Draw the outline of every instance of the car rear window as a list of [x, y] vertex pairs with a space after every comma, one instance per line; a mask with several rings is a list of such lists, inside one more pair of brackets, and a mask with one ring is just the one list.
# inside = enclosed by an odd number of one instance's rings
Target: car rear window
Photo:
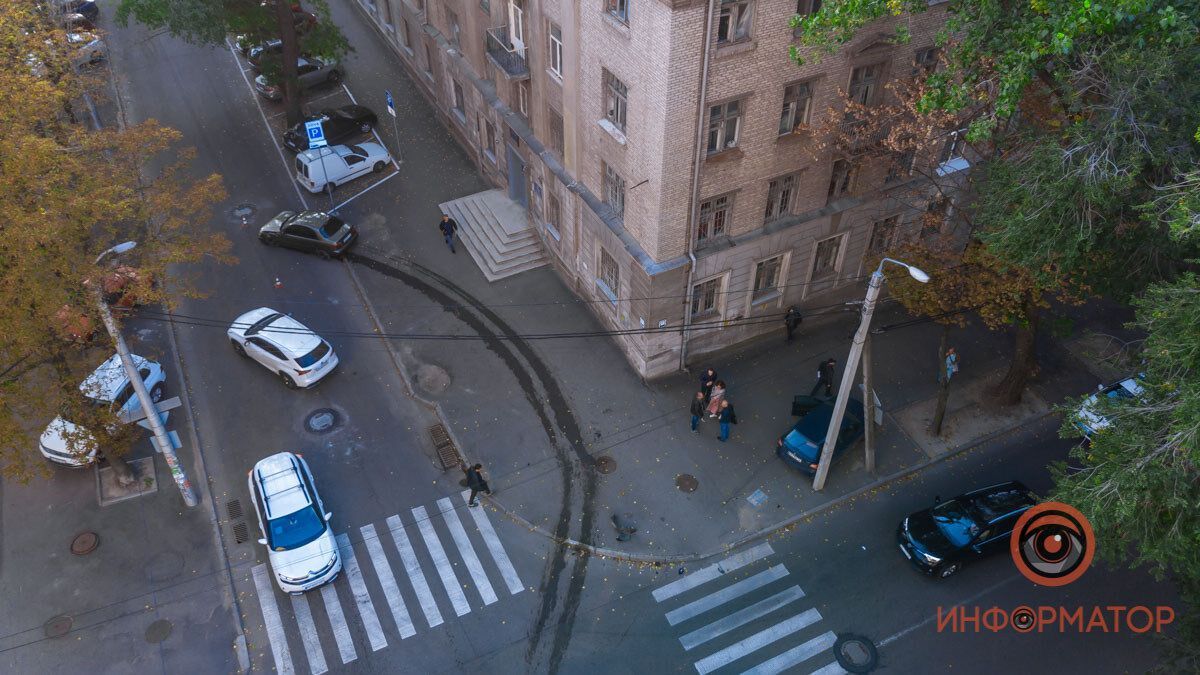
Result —
[[321, 228], [321, 233], [327, 238], [329, 238], [336, 234], [343, 227], [343, 221], [334, 216], [330, 216]]
[[321, 360], [330, 350], [329, 346], [326, 342], [321, 341], [316, 348], [307, 354], [297, 359], [296, 362], [301, 368], [305, 368], [314, 364]]
[[307, 169], [307, 166], [298, 156], [296, 159], [296, 167], [298, 172], [302, 175], [307, 178], [309, 177]]

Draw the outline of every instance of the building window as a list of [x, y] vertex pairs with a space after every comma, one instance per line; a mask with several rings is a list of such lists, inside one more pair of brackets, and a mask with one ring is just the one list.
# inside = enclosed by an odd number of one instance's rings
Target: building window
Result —
[[693, 286], [691, 312], [693, 319], [719, 313], [719, 305], [720, 291], [722, 278], [718, 277], [701, 282]]
[[811, 83], [798, 83], [790, 85], [785, 88], [779, 127], [779, 134], [783, 135], [791, 133], [801, 126], [809, 123], [812, 99], [812, 90]]
[[400, 40], [402, 46], [408, 51], [411, 56], [412, 53], [412, 39], [410, 33], [410, 27], [408, 21], [404, 18], [400, 18], [401, 25]]
[[934, 46], [919, 50], [915, 53], [914, 62], [913, 74], [917, 75], [922, 72], [929, 73], [935, 70], [940, 52], [938, 47]]
[[609, 71], [603, 69], [603, 76], [606, 93], [606, 119], [617, 129], [624, 133], [626, 127], [627, 115], [627, 101], [628, 91], [626, 85]]
[[485, 140], [486, 144], [484, 152], [494, 164], [496, 161], [495, 149], [496, 147], [496, 131], [494, 125], [489, 121], [485, 121]]
[[755, 267], [753, 291], [753, 301], [760, 301], [778, 292], [779, 282], [782, 266], [783, 256], [781, 255], [757, 263]]
[[610, 206], [616, 215], [623, 218], [623, 214], [625, 206], [625, 181], [607, 162], [602, 162], [602, 191], [605, 203]]
[[817, 13], [821, 8], [822, 4], [822, 0], [798, 0], [796, 10], [796, 14], [803, 15], [809, 15]]
[[490, 14], [490, 0], [480, 0], [479, 5], [481, 10], [486, 14]]
[[838, 159], [833, 164], [831, 179], [828, 196], [829, 199], [836, 199], [849, 193], [853, 186], [854, 176], [856, 172], [856, 168], [849, 160], [843, 159]]
[[836, 274], [840, 248], [843, 237], [839, 235], [818, 242], [814, 258], [812, 279], [818, 279], [827, 278]]
[[628, 23], [629, 7], [629, 0], [605, 0], [607, 12], [614, 17], [623, 23]]
[[615, 260], [607, 251], [601, 248], [599, 265], [600, 273], [598, 280], [598, 284], [608, 297], [611, 302], [615, 305], [617, 301], [619, 289], [619, 269]]
[[516, 101], [518, 112], [523, 116], [528, 119], [529, 115], [529, 104], [530, 92], [527, 80], [521, 80], [514, 83], [514, 97]]
[[962, 153], [965, 142], [965, 135], [966, 129], [951, 132], [943, 149], [939, 160], [939, 164], [945, 164], [951, 161], [962, 157]]
[[556, 195], [552, 192], [547, 192], [545, 220], [556, 241], [561, 239], [561, 204]]
[[892, 153], [885, 182], [889, 183], [904, 179], [911, 175], [913, 171], [916, 156], [915, 151], [910, 149], [901, 153]]
[[751, 31], [752, 15], [752, 6], [750, 0], [721, 0], [718, 22], [718, 43], [722, 44], [736, 42], [749, 39]]
[[888, 250], [893, 244], [898, 228], [898, 216], [894, 216], [878, 221], [873, 224], [870, 238], [867, 249], [867, 253], [877, 255], [882, 254]]
[[883, 64], [879, 63], [860, 67], [852, 69], [849, 90], [849, 97], [851, 101], [863, 105], [870, 105], [874, 103], [878, 94], [879, 81]]
[[563, 47], [561, 27], [554, 23], [550, 23], [549, 28], [549, 68], [554, 75], [560, 78], [562, 77]]
[[724, 104], [711, 107], [708, 131], [707, 153], [712, 154], [737, 146], [739, 136], [742, 108], [740, 101], [732, 101]]
[[548, 105], [547, 110], [547, 114], [549, 130], [549, 140], [551, 149], [562, 155], [564, 152], [564, 124], [562, 115], [556, 110]]
[[697, 235], [697, 242], [703, 242], [726, 233], [730, 223], [732, 200], [727, 196], [721, 196], [702, 202], [700, 211]]
[[446, 12], [450, 33], [450, 42], [456, 48], [460, 46], [460, 35], [461, 31], [458, 17], [456, 13], [447, 9]]
[[432, 51], [428, 43], [424, 44], [426, 67], [426, 74], [431, 77], [433, 76], [434, 60]]
[[798, 176], [792, 175], [769, 181], [767, 201], [764, 217], [764, 221], [772, 221], [792, 214], [792, 207]]
[[461, 85], [456, 81], [452, 79], [453, 105], [453, 110], [461, 115], [465, 115], [465, 96]]

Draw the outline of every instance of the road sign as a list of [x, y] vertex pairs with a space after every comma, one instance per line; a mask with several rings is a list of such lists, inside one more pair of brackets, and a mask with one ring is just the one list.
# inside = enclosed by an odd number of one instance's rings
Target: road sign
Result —
[[[147, 419], [144, 418], [137, 422], [138, 425], [148, 430], [153, 431], [151, 426]], [[162, 423], [164, 426], [166, 424], [169, 416], [169, 412], [161, 411], [163, 412], [159, 412], [159, 416]]]
[[[164, 414], [168, 411], [181, 406], [181, 399], [177, 396], [161, 401], [155, 405], [155, 409], [159, 412]], [[123, 415], [122, 418], [125, 423], [130, 423], [144, 421], [146, 417], [140, 407], [134, 411]]]
[[310, 121], [305, 122], [305, 127], [308, 140], [309, 148], [318, 148], [327, 146], [322, 124], [320, 120]]
[[386, 103], [388, 112], [391, 116], [396, 117], [396, 112], [395, 107], [394, 100], [390, 91], [389, 90], [385, 90]]

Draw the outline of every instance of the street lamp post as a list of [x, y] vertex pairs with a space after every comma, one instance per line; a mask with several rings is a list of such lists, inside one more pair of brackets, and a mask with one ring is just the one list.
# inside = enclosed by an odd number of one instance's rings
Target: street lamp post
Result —
[[[862, 318], [855, 334], [840, 385], [813, 483], [813, 489], [819, 491], [823, 489], [853, 383], [856, 377], [863, 349], [876, 303], [880, 294], [884, 278], [882, 271], [884, 264], [889, 262], [906, 268], [912, 278], [922, 283], [929, 282], [929, 276], [917, 267], [885, 257], [871, 276], [862, 309]], [[868, 390], [865, 395], [869, 397], [873, 394]]]
[[[194, 491], [178, 459], [172, 442], [167, 433], [154, 403], [151, 399], [132, 359], [128, 348], [103, 297], [102, 284], [96, 284], [93, 289], [102, 320], [115, 345], [126, 375], [132, 385], [140, 405], [153, 434], [153, 440], [158, 451], [163, 455], [178, 486], [185, 504], [189, 507], [195, 507], [198, 502]], [[104, 251], [95, 260], [97, 266], [106, 255], [123, 253], [135, 247], [136, 241], [127, 241]]]

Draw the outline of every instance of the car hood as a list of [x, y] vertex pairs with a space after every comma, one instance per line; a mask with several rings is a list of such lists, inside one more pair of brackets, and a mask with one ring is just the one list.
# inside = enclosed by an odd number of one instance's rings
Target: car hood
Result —
[[88, 458], [96, 456], [95, 440], [88, 432], [77, 425], [58, 416], [49, 424], [40, 437], [39, 441], [43, 447], [50, 451], [68, 455], [72, 454], [67, 438], [72, 437], [77, 439], [89, 446], [87, 452], [79, 456]]
[[327, 526], [324, 533], [315, 540], [301, 547], [285, 551], [270, 550], [269, 555], [276, 574], [294, 579], [300, 579], [308, 577], [312, 572], [318, 571], [325, 567], [327, 562], [337, 549], [331, 528]]
[[281, 229], [283, 223], [288, 219], [294, 216], [296, 212], [290, 211], [283, 211], [269, 221], [260, 228], [260, 232], [265, 233], [278, 233]]
[[916, 550], [941, 557], [957, 549], [943, 534], [933, 519], [931, 511], [928, 509], [911, 515], [906, 518], [903, 530], [905, 535]]
[[255, 79], [255, 83], [261, 86], [268, 86], [270, 85], [265, 74], [259, 74]]

